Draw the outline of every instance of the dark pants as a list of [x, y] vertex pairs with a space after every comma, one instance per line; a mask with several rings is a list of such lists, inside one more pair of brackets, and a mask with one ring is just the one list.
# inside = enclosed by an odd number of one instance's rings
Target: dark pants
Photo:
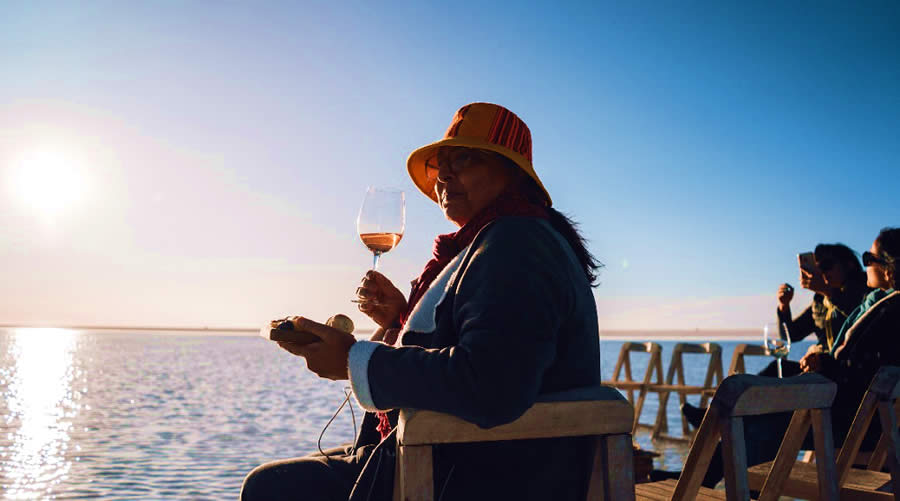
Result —
[[325, 450], [325, 456], [319, 453], [303, 457], [280, 460], [263, 464], [252, 470], [244, 480], [240, 497], [241, 501], [277, 501], [286, 500], [339, 501], [347, 500], [363, 468], [375, 449], [374, 445], [360, 447], [355, 452], [349, 444], [341, 447]]
[[[782, 371], [783, 377], [790, 377], [802, 374], [802, 370], [800, 368], [799, 362], [788, 360], [782, 360]], [[759, 376], [778, 377], [777, 368], [777, 361], [772, 360], [763, 370], [759, 372]]]

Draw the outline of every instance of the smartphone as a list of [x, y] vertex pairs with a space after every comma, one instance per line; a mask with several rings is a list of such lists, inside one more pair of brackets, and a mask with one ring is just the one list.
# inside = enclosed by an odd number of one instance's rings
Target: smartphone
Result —
[[805, 252], [797, 255], [799, 267], [811, 273], [814, 273], [818, 271], [815, 261], [815, 257], [813, 252]]
[[322, 340], [319, 337], [312, 333], [304, 331], [299, 331], [291, 329], [281, 329], [276, 326], [284, 321], [272, 321], [270, 325], [265, 327], [260, 330], [260, 336], [273, 341], [288, 341], [300, 344], [308, 344]]

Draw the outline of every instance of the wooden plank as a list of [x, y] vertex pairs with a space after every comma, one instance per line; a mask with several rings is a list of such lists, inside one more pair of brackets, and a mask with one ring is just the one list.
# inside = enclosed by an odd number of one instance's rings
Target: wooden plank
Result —
[[725, 417], [720, 423], [723, 462], [725, 478], [726, 498], [730, 501], [749, 501], [750, 496], [746, 473], [747, 469], [746, 458], [746, 448], [742, 417]]
[[710, 389], [718, 387], [723, 378], [723, 372], [721, 354], [721, 349], [717, 353], [710, 354], [710, 359], [706, 377], [704, 381], [704, 389], [701, 393], [700, 407], [707, 407], [710, 395], [706, 392]]
[[[686, 382], [684, 370], [683, 352], [684, 348], [683, 346], [678, 350], [678, 356], [677, 375], [678, 385], [682, 387], [686, 387]], [[679, 414], [682, 430], [682, 437], [688, 437], [691, 435], [687, 421], [684, 416]], [[679, 404], [679, 410], [686, 402], [686, 394], [680, 391], [678, 392]], [[660, 409], [663, 410], [667, 412], [667, 409]]]
[[658, 385], [653, 385], [650, 387], [651, 391], [663, 392], [671, 392], [683, 394], [700, 394], [707, 389], [706, 387], [697, 385], [675, 384], [662, 384]]
[[[882, 471], [887, 461], [887, 457], [889, 445], [891, 442], [891, 437], [884, 433], [883, 432], [875, 448], [871, 453], [867, 463], [867, 469], [875, 471]], [[896, 400], [894, 403], [894, 410], [895, 416], [900, 410], [900, 400]], [[855, 463], [858, 464], [863, 453], [858, 453]]]
[[659, 404], [654, 427], [650, 435], [654, 439], [660, 438], [664, 433], [668, 432], [667, 407], [668, 403], [669, 391], [663, 386], [672, 385], [680, 358], [680, 353], [679, 348], [682, 343], [678, 343], [674, 348], [665, 380], [665, 385], [653, 385], [647, 390], [658, 393]]
[[[676, 481], [672, 479], [663, 481], [643, 484], [639, 484], [635, 487], [637, 500], [644, 501], [668, 501], [675, 498], [672, 497], [676, 486]], [[699, 489], [698, 493], [693, 499], [699, 501], [721, 501], [725, 499], [725, 492], [704, 487]]]
[[732, 416], [755, 415], [792, 411], [796, 409], [826, 408], [830, 406], [837, 389], [835, 384], [823, 376], [816, 374], [806, 374], [790, 378], [780, 379], [766, 378], [759, 376], [743, 374], [731, 376], [721, 383], [714, 399], [714, 403], [729, 411]]
[[699, 344], [689, 343], [680, 343], [675, 347], [682, 353], [705, 354], [717, 353], [721, 353], [721, 346], [715, 343], [708, 342]]
[[635, 494], [634, 464], [631, 434], [620, 434], [600, 437], [605, 478], [604, 483], [604, 500], [615, 501], [621, 500], [630, 501], [634, 500]]
[[765, 347], [759, 345], [745, 344], [738, 344], [733, 354], [728, 375], [746, 373], [745, 364], [745, 356], [769, 356], [769, 354]]
[[704, 476], [716, 447], [721, 431], [719, 425], [720, 417], [718, 408], [710, 407], [706, 413], [685, 462], [682, 475], [673, 494], [673, 499], [680, 499], [687, 500], [694, 499], [698, 493]]
[[897, 417], [892, 401], [881, 400], [878, 407], [880, 421], [882, 426], [882, 436], [886, 442], [886, 460], [892, 481], [893, 491], [895, 499], [900, 497], [900, 457], [898, 453], [897, 445], [900, 444], [900, 432], [898, 432]]
[[838, 485], [843, 485], [859, 451], [861, 444], [868, 429], [877, 407], [877, 395], [871, 391], [867, 391], [854, 418], [837, 459]]
[[647, 343], [648, 347], [651, 351], [651, 354], [643, 382], [635, 408], [634, 413], [634, 418], [632, 434], [636, 432], [649, 386], [650, 386], [654, 371], [657, 373], [657, 383], [662, 383], [661, 349], [657, 343]]
[[[852, 469], [846, 480], [839, 490], [841, 499], [851, 500], [864, 499], [894, 499], [890, 491], [891, 480], [889, 474], [858, 469]], [[817, 465], [813, 463], [796, 462], [793, 466], [791, 473], [784, 486], [782, 495], [802, 499], [818, 499], [819, 494]], [[772, 461], [751, 467], [748, 471], [751, 488], [756, 490], [759, 482], [764, 481], [766, 475], [771, 467]]]
[[[793, 466], [789, 476], [785, 481], [782, 487], [781, 495], [802, 499], [817, 499], [818, 494], [816, 465], [812, 463], [796, 462]], [[774, 462], [773, 460], [768, 462], [753, 466], [748, 469], [748, 483], [753, 490], [761, 491]]]
[[637, 381], [616, 381], [608, 380], [606, 381], [602, 381], [603, 385], [614, 387], [620, 390], [637, 390], [641, 389], [644, 385], [644, 383]]
[[792, 468], [796, 460], [797, 454], [811, 423], [810, 413], [807, 409], [794, 412], [790, 423], [780, 446], [774, 462], [766, 478], [760, 493], [759, 501], [777, 501], [782, 491], [784, 483], [789, 476]]
[[817, 482], [819, 486], [819, 501], [838, 501], [839, 495], [836, 471], [835, 454], [833, 440], [831, 414], [830, 409], [815, 409], [810, 411], [810, 415], [812, 423], [815, 448], [817, 458], [816, 462], [817, 470]]
[[398, 455], [397, 462], [400, 473], [400, 495], [402, 501], [434, 501], [432, 447], [428, 446], [398, 446]]
[[431, 411], [402, 410], [397, 438], [402, 445], [413, 445], [492, 441], [593, 435], [626, 434], [631, 432], [633, 421], [633, 411], [631, 405], [623, 400], [537, 403], [516, 420], [510, 423], [486, 429], [453, 416]]

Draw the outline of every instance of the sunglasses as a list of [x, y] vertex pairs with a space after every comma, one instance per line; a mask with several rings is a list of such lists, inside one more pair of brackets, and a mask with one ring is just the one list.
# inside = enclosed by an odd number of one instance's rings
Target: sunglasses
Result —
[[440, 167], [445, 165], [452, 175], [457, 176], [467, 168], [474, 164], [483, 162], [492, 157], [502, 158], [500, 155], [490, 151], [466, 148], [460, 148], [447, 153], [439, 154], [425, 161], [426, 178], [430, 181], [437, 180]]
[[887, 264], [885, 260], [872, 253], [868, 251], [864, 251], [862, 255], [862, 261], [864, 266], [868, 267], [874, 264], [885, 265]]

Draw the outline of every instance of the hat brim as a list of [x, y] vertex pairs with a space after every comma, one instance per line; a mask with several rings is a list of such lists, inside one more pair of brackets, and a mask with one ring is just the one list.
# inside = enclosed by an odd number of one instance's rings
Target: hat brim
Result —
[[408, 173], [419, 190], [435, 202], [439, 203], [434, 188], [435, 181], [428, 179], [425, 166], [427, 160], [435, 155], [440, 147], [461, 147], [474, 148], [491, 151], [502, 155], [511, 160], [526, 173], [529, 177], [533, 179], [546, 197], [548, 206], [552, 206], [552, 200], [548, 192], [537, 175], [531, 163], [527, 158], [508, 148], [470, 137], [454, 137], [440, 140], [414, 150], [409, 156], [407, 162]]

